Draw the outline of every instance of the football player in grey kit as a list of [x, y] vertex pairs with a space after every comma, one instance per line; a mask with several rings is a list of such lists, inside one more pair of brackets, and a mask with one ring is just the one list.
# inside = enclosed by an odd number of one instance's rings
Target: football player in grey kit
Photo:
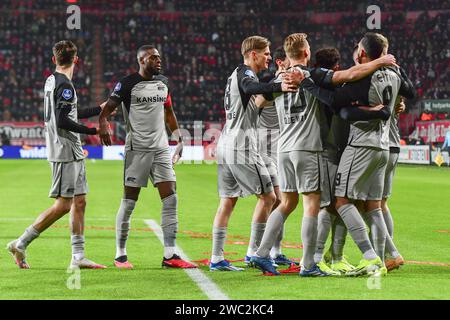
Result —
[[[270, 175], [277, 200], [273, 206], [273, 211], [279, 205], [281, 197], [279, 188], [277, 160], [278, 154], [279, 124], [277, 112], [274, 102], [269, 102], [264, 107], [259, 110], [258, 127], [258, 149]], [[282, 252], [282, 241], [284, 233], [284, 225], [271, 250], [270, 255], [275, 265], [290, 265], [295, 262], [288, 259]], [[281, 73], [289, 67], [289, 59], [287, 58], [283, 47], [277, 47], [273, 53], [273, 62], [277, 70], [275, 74], [271, 74], [271, 79], [263, 79], [267, 82], [272, 81]], [[251, 256], [256, 252], [257, 248], [249, 248], [244, 261], [249, 265]], [[252, 232], [264, 231], [265, 227], [265, 224], [253, 224]]]
[[86, 203], [86, 195], [88, 190], [83, 149], [81, 145], [80, 134], [97, 135], [97, 128], [89, 128], [77, 122], [78, 119], [87, 118], [98, 115], [103, 105], [97, 107], [81, 109], [77, 109], [77, 97], [72, 80], [75, 65], [78, 61], [77, 48], [71, 41], [64, 40], [54, 44], [52, 62], [57, 65], [55, 72], [47, 78], [44, 90], [44, 116], [48, 157], [52, 171], [52, 185], [49, 196], [56, 199], [53, 206], [46, 210], [37, 218], [35, 222], [26, 229], [22, 236], [8, 244], [7, 248], [13, 256], [19, 268], [29, 269], [25, 251], [30, 243], [55, 222], [70, 211], [70, 222], [72, 249], [72, 259], [69, 268], [85, 268], [98, 269], [107, 267], [96, 263], [84, 257], [84, 218]]
[[258, 197], [252, 220], [252, 230], [249, 248], [255, 250], [258, 246], [263, 233], [266, 221], [276, 199], [269, 173], [258, 151], [257, 126], [258, 110], [255, 104], [255, 94], [289, 91], [294, 91], [297, 86], [291, 86], [287, 83], [260, 83], [256, 75], [260, 71], [267, 69], [270, 57], [269, 42], [266, 38], [258, 36], [247, 37], [242, 43], [241, 52], [245, 62], [238, 66], [228, 79], [225, 91], [224, 106], [226, 113], [226, 123], [224, 127], [217, 146], [218, 170], [218, 189], [220, 201], [213, 225], [213, 241], [210, 271], [242, 271], [243, 269], [234, 266], [224, 258], [223, 253], [227, 230], [228, 222], [238, 198], [253, 195]]
[[390, 209], [387, 204], [388, 198], [391, 196], [393, 179], [400, 151], [400, 135], [398, 126], [399, 114], [405, 110], [405, 105], [403, 101], [403, 97], [410, 99], [414, 99], [416, 95], [414, 87], [411, 81], [404, 70], [401, 68], [399, 69], [402, 80], [400, 91], [402, 98], [398, 97], [397, 98], [396, 112], [390, 117], [389, 146], [389, 157], [386, 169], [383, 190], [383, 198], [381, 202], [381, 206], [388, 233], [386, 243], [386, 253], [385, 264], [388, 271], [395, 269], [404, 264], [404, 260], [396, 248], [393, 242], [393, 238], [394, 224]]
[[[303, 253], [301, 276], [323, 276], [337, 274], [331, 270], [321, 270], [314, 260], [317, 236], [317, 217], [320, 207], [320, 196], [322, 172], [322, 147], [320, 123], [320, 108], [317, 98], [300, 87], [296, 93], [290, 94], [285, 93], [275, 98], [275, 102], [280, 122], [280, 135], [278, 151], [278, 165], [280, 172], [280, 189], [282, 193], [281, 205], [270, 215], [264, 235], [259, 248], [251, 260], [255, 265], [264, 271], [276, 275], [280, 274], [272, 265], [268, 256], [274, 240], [285, 220], [295, 209], [298, 203], [300, 193], [303, 193], [303, 201], [304, 213], [302, 223], [302, 233]], [[316, 82], [324, 86], [332, 87], [332, 85], [362, 78], [384, 64], [381, 60], [373, 63], [369, 66], [355, 67], [351, 69], [335, 72], [331, 70], [317, 68], [308, 70], [306, 66], [310, 56], [310, 49], [305, 34], [297, 33], [289, 36], [285, 39], [284, 48], [291, 62], [291, 72], [302, 75], [301, 69]], [[289, 81], [291, 74], [285, 75], [285, 81]], [[270, 95], [264, 95], [265, 100], [271, 100]], [[258, 97], [257, 106], [261, 102]]]
[[[139, 71], [123, 78], [115, 87], [99, 118], [100, 136], [103, 144], [111, 145], [108, 122], [107, 118], [121, 103], [126, 123], [127, 133], [126, 137], [124, 167], [124, 195], [117, 214], [116, 223], [116, 254], [114, 263], [117, 268], [132, 269], [133, 265], [128, 260], [126, 245], [129, 233], [131, 217], [133, 211], [142, 187], [147, 187], [148, 179], [158, 189], [162, 204], [161, 215], [161, 223], [164, 239], [164, 256], [162, 262], [162, 267], [181, 268], [196, 268], [196, 266], [180, 258], [176, 252], [176, 235], [178, 227], [178, 218], [177, 214], [178, 198], [176, 191], [176, 178], [173, 166], [181, 156], [183, 144], [178, 128], [177, 120], [173, 110], [168, 81], [166, 77], [160, 74], [161, 66], [161, 58], [157, 49], [150, 45], [144, 45], [137, 50], [137, 61], [139, 65]], [[179, 141], [174, 155], [171, 159], [166, 128], [166, 123], [175, 138]]]
[[[350, 123], [343, 119], [326, 107], [321, 107], [321, 125], [323, 146], [324, 150], [323, 155], [323, 187], [321, 193], [321, 209], [318, 216], [318, 234], [315, 254], [314, 259], [316, 263], [320, 268], [326, 270], [328, 266], [333, 270], [342, 274], [355, 268], [345, 259], [343, 252], [347, 231], [344, 223], [334, 208], [335, 197], [334, 196], [335, 179], [340, 157], [347, 144]], [[340, 68], [340, 52], [335, 48], [324, 48], [317, 51], [315, 55], [316, 67], [330, 69], [337, 72]], [[332, 237], [329, 251], [324, 256], [323, 252], [330, 230], [332, 230]]]
[[[385, 120], [353, 121], [351, 125], [348, 144], [342, 156], [336, 176], [336, 208], [346, 225], [351, 236], [363, 254], [363, 258], [355, 269], [346, 274], [351, 275], [371, 274], [378, 272], [384, 275], [387, 271], [383, 262], [385, 245], [387, 237], [387, 229], [382, 215], [381, 204], [386, 166], [389, 156], [389, 117]], [[336, 108], [347, 106], [356, 101], [368, 105], [376, 105], [383, 104], [387, 109], [389, 116], [392, 114], [401, 85], [401, 77], [391, 68], [381, 68], [369, 76], [356, 82], [349, 83], [342, 87], [335, 90], [331, 107]], [[364, 64], [387, 54], [388, 42], [386, 38], [380, 34], [372, 33], [366, 33], [358, 45], [357, 54], [358, 62]], [[364, 202], [362, 218], [353, 202], [358, 201]], [[364, 219], [369, 226], [371, 237], [367, 234]]]

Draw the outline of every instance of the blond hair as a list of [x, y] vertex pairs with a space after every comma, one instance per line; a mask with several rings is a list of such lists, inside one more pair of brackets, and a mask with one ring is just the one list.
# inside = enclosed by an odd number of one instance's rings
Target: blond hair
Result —
[[302, 58], [303, 54], [302, 50], [306, 49], [307, 47], [307, 39], [306, 41], [307, 35], [304, 33], [295, 33], [286, 37], [284, 41], [284, 45], [283, 46], [286, 53], [286, 54], [289, 58], [298, 59]]
[[250, 36], [243, 40], [241, 47], [241, 53], [245, 58], [249, 52], [253, 50], [257, 51], [261, 51], [270, 46], [270, 42], [267, 38], [259, 36]]

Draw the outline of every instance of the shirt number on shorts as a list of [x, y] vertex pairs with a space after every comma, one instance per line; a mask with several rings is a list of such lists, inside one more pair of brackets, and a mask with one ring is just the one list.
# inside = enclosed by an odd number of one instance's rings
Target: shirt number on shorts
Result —
[[339, 186], [341, 182], [341, 173], [337, 173], [336, 177], [336, 181], [334, 182], [336, 182], [336, 186]]

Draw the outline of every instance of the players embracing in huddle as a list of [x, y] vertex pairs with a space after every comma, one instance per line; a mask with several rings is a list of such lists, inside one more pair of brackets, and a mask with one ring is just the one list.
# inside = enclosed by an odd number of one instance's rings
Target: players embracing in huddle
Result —
[[[337, 71], [337, 61], [326, 68], [307, 68], [311, 54], [306, 34], [296, 33], [285, 38], [284, 46], [290, 65], [287, 73], [278, 76], [274, 83], [300, 84], [295, 92], [267, 91], [256, 98], [256, 107], [264, 108], [267, 102], [274, 99], [279, 121], [278, 160], [281, 200], [268, 219], [259, 247], [251, 257], [250, 263], [268, 274], [279, 275], [273, 260], [270, 256], [270, 251], [281, 234], [286, 219], [295, 209], [299, 201], [299, 193], [303, 194], [303, 210], [302, 231], [303, 255], [300, 272], [300, 276], [360, 275], [387, 272], [386, 266], [393, 270], [404, 262], [387, 231], [386, 223], [381, 210], [381, 201], [392, 183], [392, 169], [385, 173], [389, 155], [389, 131], [395, 130], [395, 123], [391, 125], [399, 94], [409, 97], [413, 94], [413, 89], [404, 73], [396, 67], [394, 57], [387, 54], [388, 44], [386, 38], [379, 34], [367, 33], [355, 49], [357, 65], [347, 70]], [[344, 258], [343, 251], [347, 229], [364, 256], [355, 268]], [[331, 252], [323, 257], [323, 248], [331, 228], [333, 236]], [[337, 50], [321, 51], [324, 60], [335, 54]], [[386, 246], [390, 257], [384, 264]], [[392, 156], [391, 167], [395, 167], [396, 157]], [[228, 271], [241, 270], [234, 268], [223, 268]], [[371, 233], [366, 232], [366, 222]], [[219, 173], [219, 187], [222, 178]]]

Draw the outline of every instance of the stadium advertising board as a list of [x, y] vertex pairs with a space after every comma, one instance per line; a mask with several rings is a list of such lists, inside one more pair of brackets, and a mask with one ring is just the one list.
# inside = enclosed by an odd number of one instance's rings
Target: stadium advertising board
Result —
[[434, 142], [443, 143], [444, 141], [446, 132], [450, 130], [450, 120], [440, 120], [438, 121], [418, 121], [416, 124], [418, 137], [423, 139], [425, 143], [436, 143]]
[[[44, 146], [0, 146], [0, 159], [47, 159], [47, 148]], [[103, 159], [103, 148], [100, 146], [84, 146], [83, 149], [85, 156], [89, 159]]]
[[423, 106], [425, 110], [428, 110], [432, 112], [450, 112], [450, 99], [443, 99], [439, 100], [423, 100]]
[[41, 145], [45, 144], [45, 132], [44, 123], [36, 122], [0, 122], [0, 136], [4, 135], [8, 138], [11, 145]]
[[[0, 122], [0, 137], [5, 136], [9, 140], [9, 144], [13, 146], [21, 146], [25, 145], [30, 146], [40, 146], [45, 145], [45, 129], [44, 122]], [[86, 136], [86, 142], [90, 144], [101, 144], [100, 139], [96, 136]], [[116, 138], [114, 134], [115, 132], [115, 123], [110, 123], [111, 131], [113, 134], [112, 138], [114, 142]], [[91, 127], [97, 126], [97, 122], [83, 122], [86, 126]]]
[[406, 146], [401, 146], [400, 151], [398, 163], [420, 164], [425, 164], [430, 165], [430, 150], [429, 146], [425, 145], [413, 146], [408, 145]]

